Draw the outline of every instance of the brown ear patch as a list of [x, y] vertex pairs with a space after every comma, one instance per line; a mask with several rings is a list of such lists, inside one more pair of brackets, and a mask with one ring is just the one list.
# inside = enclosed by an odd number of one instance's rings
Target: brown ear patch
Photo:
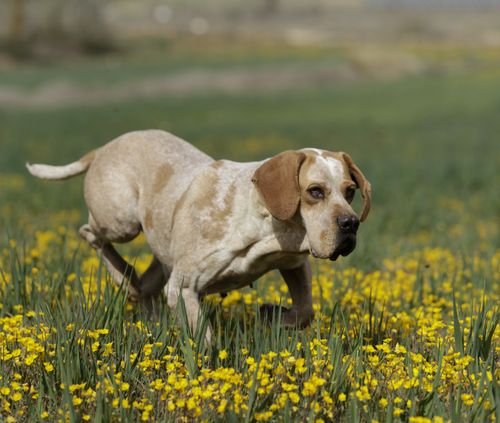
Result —
[[294, 151], [286, 151], [275, 156], [262, 164], [255, 172], [252, 181], [257, 189], [266, 207], [272, 215], [274, 217], [279, 220], [287, 220], [294, 216], [299, 205], [300, 200], [299, 173], [302, 164], [306, 157], [305, 153]]
[[371, 206], [371, 185], [358, 167], [353, 161], [351, 157], [346, 153], [342, 153], [342, 156], [346, 163], [349, 169], [351, 176], [356, 183], [360, 190], [363, 200], [363, 209], [361, 214], [360, 221], [364, 221], [369, 213]]

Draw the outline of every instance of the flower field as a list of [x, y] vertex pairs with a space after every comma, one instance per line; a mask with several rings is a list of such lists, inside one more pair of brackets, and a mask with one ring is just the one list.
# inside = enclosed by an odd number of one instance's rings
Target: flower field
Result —
[[[205, 298], [204, 307], [215, 328], [215, 344], [208, 348], [201, 346], [202, 332], [191, 337], [185, 325], [177, 325], [162, 302], [155, 317], [147, 316], [144, 311], [127, 303], [122, 292], [116, 290], [101, 267], [97, 256], [79, 241], [75, 230], [67, 230], [64, 225], [80, 218], [78, 211], [64, 215], [53, 215], [51, 223], [57, 229], [42, 231], [32, 228], [34, 235], [21, 244], [12, 238], [0, 254], [2, 304], [0, 323], [0, 402], [2, 421], [10, 422], [36, 419], [51, 421], [192, 421], [196, 420], [247, 421], [359, 421], [496, 421], [500, 398], [499, 289], [500, 271], [500, 252], [463, 257], [446, 248], [416, 248], [410, 253], [385, 259], [378, 268], [367, 272], [352, 266], [336, 267], [320, 261], [315, 263], [314, 290], [316, 317], [310, 328], [302, 331], [282, 329], [277, 321], [269, 325], [258, 320], [258, 306], [264, 302], [288, 304], [287, 287], [274, 276], [268, 276], [253, 289], [232, 292], [225, 298], [216, 295]], [[135, 260], [138, 270], [144, 270], [152, 257], [142, 252]], [[139, 250], [143, 240], [133, 242]]]

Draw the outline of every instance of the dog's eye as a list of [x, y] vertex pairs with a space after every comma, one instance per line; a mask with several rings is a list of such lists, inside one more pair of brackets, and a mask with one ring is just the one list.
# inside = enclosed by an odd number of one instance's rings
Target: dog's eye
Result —
[[307, 190], [311, 197], [315, 199], [323, 199], [325, 195], [324, 192], [324, 190], [320, 187], [312, 187]]
[[346, 189], [346, 193], [345, 196], [348, 203], [352, 202], [353, 199], [355, 194], [355, 189], [351, 187], [350, 187]]

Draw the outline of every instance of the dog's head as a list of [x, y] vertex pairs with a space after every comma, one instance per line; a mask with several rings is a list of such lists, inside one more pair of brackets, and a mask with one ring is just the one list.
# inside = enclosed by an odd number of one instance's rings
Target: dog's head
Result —
[[[339, 255], [346, 256], [354, 250], [356, 243], [356, 234], [360, 222], [365, 220], [370, 210], [371, 190], [370, 184], [348, 154], [341, 152], [336, 153], [314, 149], [305, 149], [297, 151], [286, 151], [264, 162], [255, 172], [253, 181], [266, 207], [274, 218], [284, 221], [294, 218], [299, 213], [306, 231], [311, 254], [316, 257], [336, 260]], [[363, 208], [359, 219], [351, 206], [356, 189], [360, 190], [363, 200]]]

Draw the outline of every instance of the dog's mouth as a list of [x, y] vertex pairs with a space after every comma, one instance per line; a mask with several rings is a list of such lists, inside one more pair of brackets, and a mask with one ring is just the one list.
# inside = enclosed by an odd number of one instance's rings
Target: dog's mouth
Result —
[[343, 237], [331, 255], [325, 254], [315, 250], [314, 248], [310, 248], [310, 252], [313, 257], [316, 258], [324, 259], [328, 258], [333, 261], [337, 260], [339, 256], [346, 256], [350, 254], [354, 250], [356, 246], [356, 236], [353, 234], [348, 234]]
[[330, 260], [335, 261], [337, 260], [340, 255], [344, 256], [344, 257], [348, 255], [355, 249], [356, 245], [356, 239], [355, 235], [347, 235], [341, 242], [337, 247], [333, 253], [329, 258]]

